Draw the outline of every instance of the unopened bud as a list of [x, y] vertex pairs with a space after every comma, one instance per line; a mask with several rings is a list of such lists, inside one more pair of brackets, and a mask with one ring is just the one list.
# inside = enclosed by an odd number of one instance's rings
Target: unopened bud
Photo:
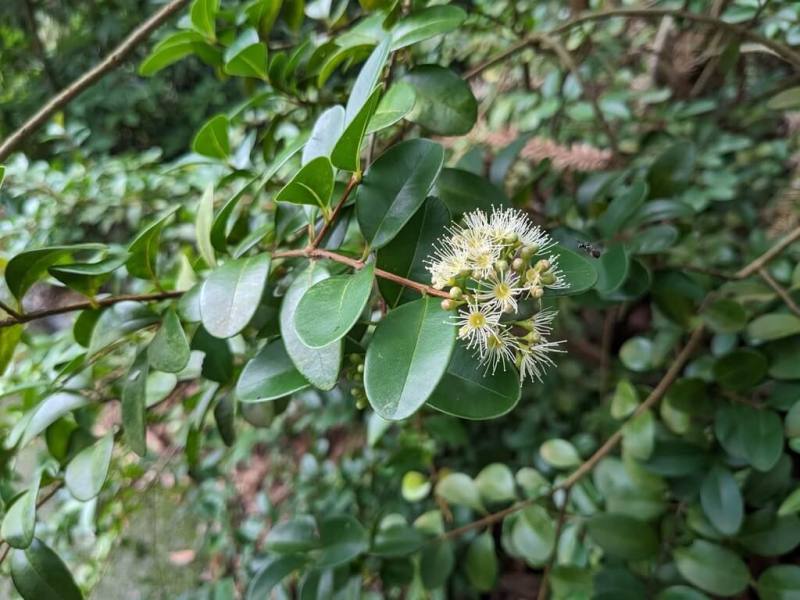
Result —
[[530, 294], [532, 298], [538, 299], [542, 297], [544, 293], [544, 291], [542, 287], [536, 286], [531, 289]]
[[523, 259], [518, 257], [513, 260], [512, 265], [512, 269], [515, 271], [519, 271], [524, 267], [525, 263]]
[[450, 298], [455, 299], [459, 299], [463, 296], [463, 292], [461, 288], [457, 286], [453, 286], [449, 291]]
[[525, 340], [530, 342], [534, 344], [538, 343], [541, 339], [539, 333], [534, 329], [533, 328], [524, 338]]
[[362, 388], [358, 387], [352, 387], [350, 391], [351, 395], [355, 398], [359, 398], [363, 395], [363, 391]]
[[367, 401], [365, 397], [361, 397], [356, 400], [356, 407], [358, 410], [362, 410], [366, 408], [367, 406]]
[[361, 355], [357, 353], [353, 353], [349, 355], [349, 359], [352, 364], [359, 364], [363, 362], [363, 359]]
[[530, 268], [525, 272], [525, 277], [526, 281], [531, 282], [532, 282], [536, 281], [539, 276], [539, 271], [535, 268]]
[[441, 308], [446, 311], [449, 311], [454, 309], [455, 308], [455, 304], [452, 299], [443, 299], [441, 302]]
[[358, 364], [356, 368], [357, 373], [362, 374], [364, 373], [364, 365], [362, 364]]
[[501, 273], [506, 271], [507, 270], [509, 266], [507, 261], [502, 259], [495, 262], [495, 269], [499, 272]]
[[527, 245], [520, 250], [521, 257], [525, 259], [530, 259], [535, 253], [537, 248], [535, 246]]
[[551, 285], [555, 283], [557, 279], [555, 275], [552, 272], [548, 271], [542, 274], [541, 279], [542, 283], [546, 285]]
[[542, 271], [544, 271], [548, 270], [551, 266], [551, 264], [549, 260], [545, 259], [540, 259], [536, 264], [536, 268], [537, 268]]

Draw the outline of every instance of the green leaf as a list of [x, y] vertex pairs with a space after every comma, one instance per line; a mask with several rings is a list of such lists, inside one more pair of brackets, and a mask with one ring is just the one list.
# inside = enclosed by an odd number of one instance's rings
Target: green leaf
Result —
[[204, 156], [217, 159], [226, 159], [230, 154], [230, 145], [228, 135], [228, 127], [229, 123], [227, 115], [222, 114], [218, 114], [206, 122], [194, 137], [192, 144], [193, 151]]
[[345, 110], [342, 106], [336, 105], [323, 112], [317, 119], [312, 129], [311, 135], [303, 147], [302, 160], [302, 165], [306, 165], [313, 160], [319, 157], [330, 157], [334, 147], [341, 137], [345, 128]]
[[574, 446], [566, 440], [557, 438], [546, 441], [542, 444], [539, 451], [542, 458], [547, 462], [557, 468], [565, 469], [579, 465], [581, 462], [580, 456]]
[[267, 39], [278, 16], [282, 8], [283, 0], [254, 0], [247, 5], [245, 12], [248, 21], [252, 27], [256, 28], [265, 39]]
[[90, 297], [95, 296], [103, 284], [115, 270], [123, 266], [127, 260], [127, 254], [111, 256], [93, 263], [76, 263], [54, 266], [48, 269], [49, 274], [72, 289]]
[[0, 186], [1, 188], [5, 177], [6, 168], [2, 165], [0, 165]]
[[549, 482], [535, 469], [528, 467], [523, 467], [515, 474], [515, 480], [524, 493], [527, 498], [531, 499], [540, 497], [548, 492], [550, 488]]
[[294, 318], [295, 330], [303, 343], [312, 348], [322, 348], [344, 337], [357, 321], [364, 310], [370, 297], [374, 278], [374, 264], [369, 264], [352, 274], [341, 275], [324, 279], [315, 284], [304, 294], [299, 303]]
[[733, 300], [725, 299], [720, 299], [710, 304], [703, 312], [703, 320], [714, 332], [722, 334], [737, 332], [744, 328], [747, 323], [747, 315], [741, 304]]
[[482, 513], [487, 512], [481, 500], [480, 491], [475, 481], [467, 475], [462, 473], [448, 473], [438, 481], [435, 490], [435, 494], [449, 504], [465, 506]]
[[83, 596], [74, 581], [67, 567], [55, 552], [38, 539], [34, 539], [30, 546], [24, 550], [14, 550], [11, 555], [10, 561], [12, 580], [17, 591], [24, 600], [82, 600]]
[[455, 220], [465, 213], [479, 208], [490, 213], [493, 206], [504, 207], [510, 207], [510, 203], [503, 191], [485, 178], [470, 172], [459, 169], [443, 168], [437, 180], [434, 193], [443, 201]]
[[682, 585], [675, 585], [664, 589], [657, 595], [656, 600], [710, 600], [708, 596], [697, 590], [688, 586]]
[[65, 473], [65, 484], [75, 498], [82, 501], [87, 501], [95, 497], [99, 494], [106, 479], [112, 456], [114, 441], [114, 433], [108, 433], [90, 446], [80, 451], [68, 464]]
[[343, 340], [335, 341], [320, 348], [312, 348], [303, 343], [298, 334], [294, 321], [299, 302], [313, 285], [329, 277], [327, 270], [318, 263], [313, 263], [298, 275], [285, 293], [280, 310], [280, 330], [287, 353], [298, 370], [313, 385], [324, 390], [332, 389], [337, 382], [343, 351]]
[[759, 577], [756, 587], [760, 600], [796, 600], [800, 595], [800, 566], [785, 564], [783, 565], [774, 565], [766, 569]]
[[105, 249], [104, 244], [86, 243], [67, 246], [52, 246], [23, 252], [10, 259], [6, 265], [4, 277], [9, 290], [16, 299], [20, 302], [28, 289], [38, 280], [47, 274], [49, 268], [81, 251], [95, 251]]
[[551, 255], [557, 257], [558, 266], [563, 274], [564, 279], [570, 286], [566, 288], [553, 290], [547, 290], [546, 294], [550, 296], [560, 296], [580, 294], [592, 288], [598, 280], [598, 273], [595, 267], [595, 261], [573, 251], [557, 243], [550, 251]]
[[475, 479], [475, 483], [483, 500], [489, 503], [498, 503], [516, 500], [515, 483], [514, 477], [508, 466], [502, 463], [492, 463], [483, 468], [478, 474]]
[[649, 339], [638, 336], [627, 339], [620, 349], [619, 356], [625, 367], [633, 371], [640, 372], [646, 371], [652, 368], [653, 356], [653, 344]]
[[[226, 249], [228, 233], [228, 222], [231, 215], [240, 201], [259, 177], [254, 177], [242, 186], [240, 190], [231, 197], [224, 205], [213, 219], [209, 235], [211, 244], [213, 248], [220, 252], [224, 252]], [[260, 186], [256, 191], [260, 190]]]
[[189, 362], [190, 354], [190, 348], [179, 319], [175, 311], [170, 308], [165, 312], [161, 326], [149, 345], [147, 350], [150, 367], [157, 370], [172, 373], [177, 373], [183, 370]]
[[270, 266], [270, 253], [264, 253], [254, 256], [230, 260], [214, 270], [204, 282], [200, 297], [200, 309], [203, 326], [213, 337], [228, 338], [240, 333], [248, 324], [257, 310], [265, 289]]
[[609, 294], [615, 291], [621, 287], [627, 277], [630, 265], [629, 256], [623, 243], [611, 243], [596, 263], [597, 267], [597, 280], [595, 286], [597, 290], [600, 294]]
[[267, 80], [267, 47], [259, 41], [259, 36], [255, 29], [246, 29], [224, 52], [224, 72], [230, 75], [245, 77], [250, 77]]
[[414, 88], [408, 84], [401, 81], [391, 86], [381, 99], [368, 124], [366, 132], [368, 134], [376, 132], [391, 126], [399, 121], [408, 114], [413, 109], [416, 99]]
[[389, 420], [398, 420], [406, 418], [418, 410], [430, 396], [447, 369], [456, 338], [456, 328], [447, 320], [451, 314], [441, 308], [437, 298], [427, 297], [404, 305], [392, 311], [378, 324], [366, 354], [364, 380], [367, 397], [374, 410], [383, 418]]
[[[375, 89], [379, 81], [390, 52], [391, 38], [387, 37], [378, 44], [362, 67], [352, 87], [346, 106], [344, 123], [349, 126], [364, 112], [364, 108], [377, 97]], [[361, 126], [362, 135], [368, 119], [371, 115], [371, 110]]]
[[749, 551], [760, 556], [778, 556], [786, 554], [794, 550], [800, 543], [800, 518], [794, 515], [777, 516], [773, 509], [767, 508], [747, 515], [736, 540]]
[[420, 574], [424, 587], [429, 590], [433, 590], [444, 586], [451, 574], [455, 565], [455, 556], [452, 543], [447, 540], [439, 541], [430, 542], [424, 547], [420, 556]]
[[192, 26], [200, 33], [211, 39], [215, 39], [216, 32], [215, 23], [215, 19], [219, 6], [219, 0], [194, 0], [190, 9], [190, 14]]
[[768, 362], [764, 355], [754, 350], [748, 349], [738, 349], [718, 359], [713, 366], [713, 375], [717, 382], [724, 387], [739, 391], [750, 389], [759, 383], [767, 373]]
[[236, 388], [236, 395], [239, 401], [248, 403], [275, 400], [294, 393], [308, 387], [308, 382], [294, 366], [286, 351], [282, 340], [278, 338], [265, 345], [245, 366], [239, 378]]
[[271, 528], [264, 543], [266, 550], [283, 554], [289, 554], [309, 551], [319, 546], [320, 541], [316, 523], [313, 517], [309, 515], [300, 515], [289, 520], [278, 523]]
[[158, 322], [158, 315], [145, 305], [138, 302], [121, 302], [103, 310], [92, 329], [87, 352], [90, 357], [131, 333]]
[[320, 548], [311, 552], [317, 569], [334, 567], [349, 562], [367, 550], [369, 545], [367, 532], [359, 522], [352, 517], [344, 515], [338, 515], [321, 519], [319, 524], [320, 542]]
[[190, 349], [202, 351], [204, 355], [202, 366], [202, 376], [209, 380], [224, 384], [228, 382], [233, 376], [233, 358], [227, 340], [215, 337], [208, 333], [202, 324], [195, 332], [190, 345]]
[[793, 491], [781, 504], [778, 510], [778, 516], [783, 516], [800, 512], [800, 488]]
[[10, 547], [21, 549], [28, 548], [33, 542], [35, 533], [37, 500], [40, 484], [40, 477], [38, 473], [33, 479], [30, 488], [18, 496], [8, 509], [4, 516], [0, 530], [0, 536]]
[[685, 189], [688, 184], [694, 169], [696, 153], [696, 148], [691, 142], [679, 141], [671, 146], [656, 158], [647, 175], [651, 198], [667, 198], [677, 194]]
[[147, 352], [143, 351], [137, 355], [124, 379], [121, 397], [121, 405], [122, 421], [126, 443], [138, 456], [144, 456], [147, 450], [146, 443], [146, 385], [149, 369]]
[[286, 202], [296, 204], [304, 204], [322, 208], [323, 214], [327, 213], [334, 186], [334, 170], [329, 158], [320, 155], [309, 162], [280, 190], [275, 198], [279, 202]]
[[179, 31], [171, 34], [163, 39], [154, 47], [152, 51], [141, 63], [138, 70], [139, 75], [148, 77], [189, 55], [193, 54], [197, 48], [204, 40], [202, 35], [194, 31]]
[[200, 255], [208, 266], [212, 268], [216, 266], [216, 261], [214, 248], [211, 242], [211, 231], [214, 213], [214, 189], [213, 184], [209, 184], [206, 188], [202, 196], [197, 210], [195, 224], [196, 239], [198, 248]]
[[700, 493], [701, 504], [706, 515], [717, 530], [728, 536], [735, 534], [741, 526], [744, 514], [744, 508], [742, 495], [738, 485], [730, 471], [720, 466], [714, 466], [706, 475], [701, 486]]
[[438, 135], [464, 135], [471, 130], [477, 119], [477, 102], [467, 82], [451, 70], [437, 65], [421, 65], [408, 72], [402, 80], [414, 89], [416, 100], [414, 108], [407, 118], [411, 121]]
[[657, 555], [659, 548], [659, 541], [658, 536], [654, 528], [644, 521], [622, 514], [604, 513], [596, 513], [587, 521], [587, 530], [592, 539], [608, 554], [627, 560], [643, 560]]
[[767, 108], [778, 111], [791, 110], [800, 107], [800, 87], [793, 87], [788, 89], [784, 90], [773, 96], [766, 103]]
[[397, 523], [389, 526], [380, 528], [376, 533], [371, 548], [371, 553], [383, 557], [392, 557], [405, 556], [415, 552], [422, 548], [426, 541], [424, 534], [417, 529], [409, 526], [404, 523]]
[[532, 566], [538, 566], [544, 564], [553, 552], [556, 540], [555, 531], [555, 523], [542, 506], [532, 504], [521, 511], [519, 517], [514, 520], [511, 532], [511, 541], [515, 550]]
[[624, 456], [628, 456], [640, 460], [647, 460], [653, 452], [655, 440], [655, 431], [656, 425], [653, 413], [649, 410], [645, 410], [625, 423], [622, 430], [623, 434], [622, 445]]
[[635, 214], [637, 210], [644, 202], [647, 196], [648, 190], [647, 184], [641, 180], [636, 180], [624, 193], [613, 199], [606, 210], [597, 220], [597, 226], [603, 236], [608, 239], [621, 230], [629, 219]]
[[794, 315], [786, 313], [773, 313], [760, 316], [750, 322], [747, 328], [747, 335], [751, 342], [756, 343], [764, 342], [800, 334], [800, 318]]
[[628, 252], [633, 255], [654, 254], [660, 253], [665, 251], [672, 247], [679, 237], [680, 233], [675, 226], [667, 224], [662, 224], [643, 229], [637, 232], [635, 236], [628, 242]]
[[730, 596], [738, 594], [745, 590], [749, 581], [749, 573], [747, 567], [738, 555], [728, 549], [703, 540], [695, 540], [690, 547], [675, 550], [673, 554], [678, 571], [690, 583], [707, 592], [723, 596]]
[[306, 564], [307, 558], [303, 556], [292, 555], [272, 558], [255, 574], [249, 585], [245, 596], [246, 600], [263, 600], [272, 597], [271, 591], [286, 577]]
[[398, 22], [392, 30], [392, 50], [397, 50], [401, 48], [415, 44], [435, 36], [447, 33], [456, 29], [463, 23], [467, 15], [463, 9], [452, 5], [438, 5], [425, 8], [415, 12]]
[[126, 263], [127, 270], [133, 277], [156, 281], [156, 262], [161, 232], [166, 224], [167, 220], [178, 210], [179, 206], [175, 206], [143, 229], [139, 233], [129, 245], [128, 250], [129, 257]]
[[464, 567], [470, 584], [478, 591], [488, 592], [494, 588], [498, 572], [498, 565], [493, 537], [489, 532], [484, 532], [472, 540], [467, 551]]
[[20, 324], [3, 327], [0, 331], [0, 377], [4, 374], [14, 355], [14, 352], [24, 330], [24, 326]]
[[612, 400], [610, 412], [613, 418], [619, 420], [623, 419], [631, 415], [635, 411], [639, 404], [639, 397], [635, 387], [628, 379], [620, 379], [617, 384]]
[[487, 371], [486, 367], [479, 364], [479, 360], [462, 344], [457, 344], [445, 373], [429, 398], [428, 405], [446, 414], [466, 419], [481, 420], [497, 418], [510, 412], [518, 403], [521, 393], [518, 372], [512, 366], [506, 369], [498, 368], [492, 373]]
[[76, 393], [66, 392], [58, 392], [45, 398], [35, 410], [25, 429], [21, 442], [21, 446], [25, 446], [28, 442], [41, 433], [63, 416], [72, 411], [87, 405], [90, 401], [85, 397]]
[[218, 402], [214, 409], [214, 416], [218, 431], [225, 445], [229, 447], [233, 445], [236, 439], [236, 433], [235, 420], [237, 409], [237, 403], [234, 395], [224, 395]]
[[392, 240], [420, 207], [441, 169], [444, 158], [444, 151], [440, 145], [425, 139], [415, 139], [403, 142], [390, 148], [370, 166], [356, 192], [356, 212], [361, 232], [373, 248], [380, 248]]
[[407, 471], [403, 477], [401, 483], [401, 493], [404, 499], [409, 502], [418, 502], [426, 498], [430, 492], [431, 488], [431, 483], [425, 475], [417, 471]]
[[368, 122], [374, 113], [381, 94], [381, 89], [375, 89], [373, 93], [366, 101], [360, 110], [349, 123], [335, 145], [331, 154], [331, 162], [338, 168], [352, 172], [361, 172], [360, 154]]

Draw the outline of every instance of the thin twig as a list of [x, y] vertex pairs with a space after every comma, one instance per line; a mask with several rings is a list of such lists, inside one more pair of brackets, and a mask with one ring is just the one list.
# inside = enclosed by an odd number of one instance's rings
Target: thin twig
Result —
[[21, 318], [21, 313], [18, 312], [5, 303], [0, 300], [0, 308], [12, 317], [18, 320]]
[[755, 273], [762, 268], [779, 254], [787, 247], [796, 241], [800, 239], [800, 227], [797, 227], [788, 234], [761, 256], [746, 266], [736, 273], [736, 278], [743, 279]]
[[562, 505], [560, 510], [558, 519], [556, 524], [555, 535], [554, 548], [551, 556], [543, 571], [537, 596], [537, 600], [546, 600], [548, 591], [548, 581], [549, 575], [553, 568], [557, 557], [558, 547], [560, 539], [567, 516], [567, 508], [572, 490], [569, 487], [565, 492]]
[[354, 174], [350, 179], [347, 184], [341, 198], [335, 207], [329, 219], [323, 223], [320, 230], [311, 243], [311, 247], [316, 248], [320, 243], [332, 224], [336, 221], [341, 210], [353, 190], [361, 180]]
[[115, 48], [99, 63], [86, 72], [49, 100], [31, 117], [0, 144], [0, 162], [9, 156], [28, 136], [39, 128], [54, 114], [65, 106], [74, 98], [120, 64], [137, 46], [149, 38], [150, 34], [166, 21], [171, 16], [186, 5], [189, 0], [172, 0], [139, 26]]
[[760, 268], [758, 271], [758, 275], [777, 293], [784, 302], [791, 312], [800, 317], [800, 307], [794, 301], [790, 294], [773, 278], [765, 268]]

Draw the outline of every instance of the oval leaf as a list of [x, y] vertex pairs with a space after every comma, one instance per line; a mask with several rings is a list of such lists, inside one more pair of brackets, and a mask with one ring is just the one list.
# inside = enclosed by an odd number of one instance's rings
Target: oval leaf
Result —
[[282, 340], [278, 338], [269, 343], [253, 358], [245, 366], [239, 378], [236, 388], [236, 394], [238, 399], [243, 402], [260, 402], [274, 400], [291, 394], [309, 386], [307, 381], [294, 366], [286, 351]]
[[177, 373], [183, 370], [189, 362], [190, 354], [190, 348], [182, 326], [176, 312], [172, 309], [168, 309], [165, 314], [160, 328], [148, 346], [148, 358], [151, 368], [158, 370], [173, 373]]
[[14, 550], [11, 557], [11, 575], [16, 589], [24, 600], [82, 600], [83, 596], [74, 581], [66, 565], [55, 552], [36, 538], [26, 550]]
[[77, 500], [88, 501], [99, 494], [105, 481], [112, 456], [114, 439], [113, 434], [109, 433], [90, 446], [82, 450], [71, 460], [66, 469], [65, 476], [65, 482], [68, 489]]

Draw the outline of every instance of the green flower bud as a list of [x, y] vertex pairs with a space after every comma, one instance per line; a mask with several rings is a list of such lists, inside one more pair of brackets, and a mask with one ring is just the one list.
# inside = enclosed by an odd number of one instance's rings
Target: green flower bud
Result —
[[546, 259], [540, 259], [536, 264], [536, 268], [537, 268], [541, 271], [545, 271], [549, 269], [551, 265], [550, 261]]
[[363, 359], [361, 355], [357, 353], [353, 353], [349, 355], [349, 359], [352, 364], [359, 364], [363, 362]]
[[441, 308], [446, 311], [449, 311], [454, 309], [456, 305], [455, 306], [455, 302], [451, 299], [443, 299], [441, 302]]
[[502, 273], [506, 271], [507, 270], [509, 266], [507, 261], [502, 259], [495, 262], [495, 268], [498, 272]]
[[361, 397], [357, 399], [356, 404], [356, 408], [359, 410], [364, 410], [367, 406], [367, 401], [365, 397]]
[[513, 260], [511, 266], [514, 271], [518, 272], [522, 270], [525, 265], [525, 261], [523, 261], [523, 259], [518, 257]]
[[536, 254], [539, 248], [538, 245], [532, 244], [534, 245], [527, 245], [522, 248], [520, 252], [521, 256], [526, 259], [530, 259], [534, 255]]
[[357, 373], [362, 374], [364, 373], [364, 366], [363, 364], [359, 364], [356, 368]]
[[542, 274], [541, 279], [542, 283], [546, 285], [551, 285], [555, 283], [557, 279], [555, 275], [552, 272], [548, 271]]
[[541, 287], [537, 286], [532, 288], [530, 294], [534, 299], [538, 299], [542, 297], [544, 293], [544, 289]]
[[456, 286], [453, 286], [449, 291], [450, 298], [455, 299], [459, 299], [463, 296], [463, 292], [461, 288]]

